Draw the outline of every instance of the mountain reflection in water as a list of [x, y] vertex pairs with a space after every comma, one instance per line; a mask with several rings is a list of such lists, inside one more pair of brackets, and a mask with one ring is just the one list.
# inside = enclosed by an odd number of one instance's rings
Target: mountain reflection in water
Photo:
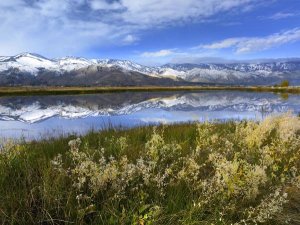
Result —
[[98, 130], [111, 126], [131, 127], [148, 124], [165, 123], [186, 122], [190, 121], [242, 119], [260, 119], [271, 113], [281, 113], [289, 111], [296, 113], [300, 113], [300, 95], [281, 95], [270, 93], [240, 92], [235, 91], [202, 91], [198, 92], [136, 92], [112, 93], [85, 95], [61, 96], [42, 96], [4, 97], [0, 98], [0, 137], [5, 138], [13, 138], [18, 139], [22, 137], [29, 140], [73, 133], [83, 134], [92, 129]]

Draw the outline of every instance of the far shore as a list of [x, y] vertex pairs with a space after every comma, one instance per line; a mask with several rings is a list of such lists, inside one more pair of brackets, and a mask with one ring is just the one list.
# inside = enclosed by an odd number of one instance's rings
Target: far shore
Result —
[[162, 91], [193, 91], [222, 90], [239, 91], [262, 92], [287, 93], [296, 94], [300, 94], [300, 86], [281, 87], [267, 86], [138, 86], [131, 86], [127, 87], [123, 86], [117, 87], [60, 87], [38, 86], [25, 86], [23, 87], [0, 87], [0, 96], [12, 96], [35, 95], [55, 95], [78, 94], [85, 94], [102, 93], [125, 92], [139, 92]]

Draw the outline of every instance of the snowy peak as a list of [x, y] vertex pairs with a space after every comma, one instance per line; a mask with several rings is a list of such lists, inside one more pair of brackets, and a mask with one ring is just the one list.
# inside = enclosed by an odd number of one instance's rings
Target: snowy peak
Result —
[[159, 72], [158, 68], [149, 67], [134, 63], [128, 60], [106, 59], [103, 60], [99, 59], [89, 59], [78, 57], [67, 57], [56, 59], [48, 59], [44, 57], [37, 54], [29, 53], [23, 53], [18, 55], [9, 57], [0, 57], [0, 72], [5, 71], [11, 69], [17, 69], [23, 72], [27, 72], [31, 73], [35, 75], [41, 70], [48, 70], [56, 72], [62, 73], [66, 71], [78, 70], [93, 65], [105, 67], [117, 67], [127, 71], [132, 71], [139, 72], [145, 74], [156, 74]]
[[72, 57], [65, 57], [57, 60], [57, 64], [58, 70], [63, 71], [70, 71], [79, 69], [87, 67], [91, 65], [95, 64], [95, 63], [89, 60], [84, 58]]
[[295, 81], [294, 84], [300, 84], [300, 61], [284, 61], [280, 62], [278, 61], [276, 62], [252, 63], [230, 63], [218, 64], [214, 63], [198, 64], [167, 64], [161, 67], [161, 74], [171, 73], [169, 72], [172, 70], [173, 75], [183, 79], [190, 82], [203, 82], [207, 83], [230, 84], [272, 84], [277, 83], [284, 79]]
[[37, 68], [41, 67], [46, 68], [50, 68], [54, 66], [54, 62], [53, 61], [43, 57], [36, 54], [25, 53], [13, 57], [15, 61], [25, 66], [31, 66]]
[[104, 59], [106, 60], [95, 60], [99, 65], [104, 66], [112, 67], [113, 66], [121, 68], [125, 70], [138, 72], [141, 73], [149, 75], [154, 75], [159, 73], [159, 69], [154, 67], [150, 67], [141, 65], [128, 60], [109, 59]]
[[46, 60], [50, 60], [46, 58], [45, 57], [35, 53], [31, 53], [25, 52], [26, 53], [22, 53], [12, 57], [15, 58], [15, 59], [24, 57], [33, 58], [39, 60], [43, 59]]
[[94, 63], [84, 58], [70, 57], [66, 57], [59, 59], [49, 59], [37, 54], [29, 53], [23, 53], [18, 55], [9, 57], [0, 57], [0, 71], [5, 71], [11, 69], [17, 69], [22, 72], [30, 73], [33, 75], [37, 75], [40, 71], [47, 70], [55, 72], [59, 72], [61, 73], [65, 71], [70, 71], [79, 69], [90, 66]]
[[211, 63], [205, 64], [167, 64], [161, 67], [164, 68], [171, 68], [175, 70], [182, 71], [188, 71], [196, 68], [200, 69], [221, 70], [233, 70], [243, 72], [247, 72], [263, 70], [272, 72], [273, 71], [285, 71], [300, 70], [300, 61], [289, 61], [285, 62], [281, 62], [259, 63], [242, 63], [220, 64]]
[[55, 62], [52, 60], [46, 58], [37, 54], [29, 53], [23, 53], [18, 55], [9, 57], [1, 57], [0, 60], [0, 71], [3, 71], [11, 69], [17, 69], [20, 71], [30, 73], [34, 75], [39, 72], [40, 69], [46, 69], [51, 70], [56, 69]]

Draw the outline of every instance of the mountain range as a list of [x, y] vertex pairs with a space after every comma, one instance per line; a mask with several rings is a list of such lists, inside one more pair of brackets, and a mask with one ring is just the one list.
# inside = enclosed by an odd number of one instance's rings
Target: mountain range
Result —
[[187, 63], [181, 64], [167, 64], [155, 67], [145, 66], [127, 60], [105, 59], [90, 59], [75, 57], [66, 57], [58, 59], [49, 59], [37, 54], [27, 53], [23, 53], [15, 56], [6, 56], [0, 57], [0, 86], [44, 85], [53, 86], [136, 86], [159, 85], [163, 86], [186, 85], [204, 84], [217, 85], [273, 85], [287, 79], [293, 85], [300, 85], [300, 59], [287, 59], [259, 62], [207, 63], [191, 64]]

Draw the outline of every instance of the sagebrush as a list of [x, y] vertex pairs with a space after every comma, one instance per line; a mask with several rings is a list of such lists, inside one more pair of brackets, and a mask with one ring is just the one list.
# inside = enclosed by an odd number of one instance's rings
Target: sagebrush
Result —
[[0, 224], [180, 224], [300, 224], [300, 193], [300, 119], [290, 114], [285, 114], [274, 117], [269, 117], [261, 122], [250, 121], [212, 122], [139, 128], [125, 131], [110, 131], [90, 134], [85, 137], [19, 144], [6, 143], [3, 147], [0, 157]]

